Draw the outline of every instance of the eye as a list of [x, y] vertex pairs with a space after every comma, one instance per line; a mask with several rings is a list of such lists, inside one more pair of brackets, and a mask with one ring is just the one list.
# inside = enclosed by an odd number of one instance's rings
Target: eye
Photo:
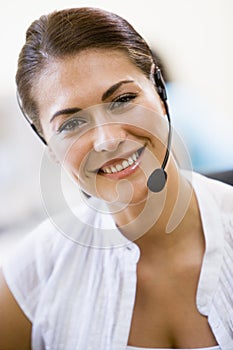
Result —
[[80, 118], [75, 117], [71, 119], [70, 119], [62, 124], [58, 129], [58, 133], [65, 132], [69, 132], [76, 131], [74, 130], [81, 128], [85, 123], [86, 125], [86, 120], [84, 120]]
[[114, 100], [112, 102], [110, 105], [110, 109], [111, 111], [124, 109], [125, 107], [137, 97], [137, 94], [133, 93], [128, 93], [123, 95], [122, 95], [118, 97]]

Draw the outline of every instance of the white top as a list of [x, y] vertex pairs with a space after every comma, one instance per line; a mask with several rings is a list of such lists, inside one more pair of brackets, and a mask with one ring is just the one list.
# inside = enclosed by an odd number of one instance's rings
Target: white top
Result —
[[[112, 219], [100, 212], [92, 211], [90, 207], [79, 210], [80, 217], [89, 224], [69, 220], [62, 221], [54, 225], [49, 221], [44, 222], [33, 232], [26, 239], [3, 266], [6, 281], [19, 304], [33, 325], [32, 332], [32, 350], [119, 350], [126, 349], [128, 340], [135, 297], [136, 285], [136, 269], [140, 254], [138, 246], [128, 241], [123, 244], [123, 240]], [[198, 287], [196, 300], [198, 309], [203, 315], [207, 315], [210, 326], [216, 338], [221, 350], [233, 350], [233, 344], [233, 194], [233, 188], [216, 181], [207, 179], [197, 174], [193, 178], [193, 184], [198, 198], [206, 242], [206, 249]], [[96, 237], [103, 239], [102, 233], [103, 227], [110, 243], [114, 237], [119, 236], [118, 246], [114, 245], [107, 246], [105, 240], [102, 248], [96, 246]], [[70, 234], [66, 236], [58, 230], [63, 223], [62, 229]]]
[[[126, 350], [196, 350], [194, 349], [176, 349], [160, 348], [145, 348], [139, 347], [127, 346]], [[201, 348], [196, 349], [198, 350], [221, 350], [219, 346], [213, 346], [215, 347]]]

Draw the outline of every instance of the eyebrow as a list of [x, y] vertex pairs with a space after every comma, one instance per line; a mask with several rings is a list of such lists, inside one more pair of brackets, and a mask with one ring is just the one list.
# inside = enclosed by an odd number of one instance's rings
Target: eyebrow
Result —
[[[108, 98], [118, 89], [124, 84], [126, 84], [134, 82], [133, 80], [124, 80], [117, 83], [112, 86], [102, 95], [102, 99], [101, 99], [103, 102]], [[73, 107], [75, 108], [68, 108], [60, 110], [55, 113], [50, 120], [50, 123], [58, 116], [62, 115], [73, 114], [78, 112], [81, 111], [81, 108]]]
[[73, 114], [78, 112], [82, 110], [79, 108], [73, 107], [75, 108], [69, 108], [63, 109], [59, 111], [58, 111], [54, 114], [53, 115], [51, 119], [50, 120], [50, 124], [57, 116], [62, 115]]
[[125, 80], [121, 81], [115, 84], [108, 89], [102, 96], [102, 101], [104, 101], [112, 95], [121, 85], [131, 83], [135, 81], [132, 80]]

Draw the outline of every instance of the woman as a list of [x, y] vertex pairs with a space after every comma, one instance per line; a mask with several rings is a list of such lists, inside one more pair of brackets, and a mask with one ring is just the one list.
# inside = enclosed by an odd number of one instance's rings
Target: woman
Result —
[[158, 68], [146, 43], [125, 20], [114, 14], [92, 8], [78, 8], [56, 12], [35, 21], [27, 31], [26, 42], [20, 54], [16, 81], [22, 110], [42, 139], [84, 192], [91, 196], [77, 211], [77, 219], [70, 215], [44, 222], [22, 244], [4, 265], [1, 280], [0, 304], [1, 310], [0, 327], [1, 331], [0, 348], [11, 349], [151, 349], [233, 349], [232, 304], [233, 275], [230, 268], [233, 256], [232, 233], [232, 188], [194, 173], [192, 181], [180, 171], [174, 152], [169, 155], [171, 135], [165, 92]]

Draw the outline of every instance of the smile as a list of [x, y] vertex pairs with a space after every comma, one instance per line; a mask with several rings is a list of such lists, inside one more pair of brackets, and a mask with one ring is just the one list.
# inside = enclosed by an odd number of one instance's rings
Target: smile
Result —
[[119, 172], [126, 168], [135, 163], [139, 156], [139, 154], [137, 151], [131, 155], [127, 160], [123, 160], [122, 163], [118, 163], [113, 166], [108, 167], [108, 166], [101, 168], [101, 171], [108, 174]]
[[144, 147], [143, 147], [138, 150], [130, 155], [127, 159], [113, 161], [112, 164], [109, 164], [99, 169], [100, 172], [106, 174], [116, 174], [124, 171], [125, 169], [130, 168], [134, 168], [135, 166], [138, 162], [138, 160], [144, 149]]

